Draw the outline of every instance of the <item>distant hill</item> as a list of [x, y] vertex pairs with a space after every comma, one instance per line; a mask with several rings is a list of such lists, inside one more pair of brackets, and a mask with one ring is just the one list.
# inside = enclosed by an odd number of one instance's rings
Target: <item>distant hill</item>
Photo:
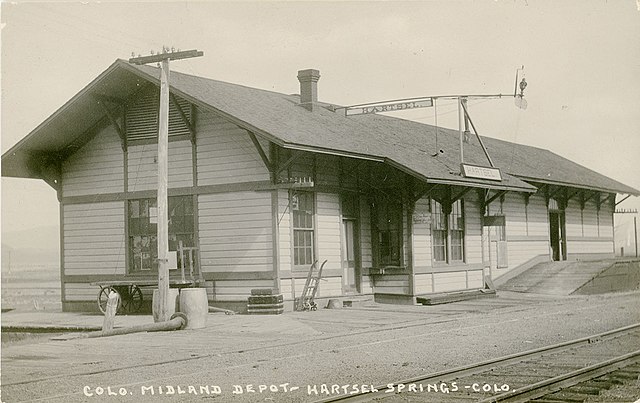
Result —
[[35, 268], [59, 268], [59, 227], [55, 226], [43, 226], [31, 229], [18, 231], [2, 231], [2, 272], [27, 270]]

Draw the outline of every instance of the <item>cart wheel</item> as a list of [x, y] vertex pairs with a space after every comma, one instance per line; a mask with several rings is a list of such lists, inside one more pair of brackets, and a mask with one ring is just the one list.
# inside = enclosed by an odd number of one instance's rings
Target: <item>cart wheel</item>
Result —
[[138, 312], [142, 306], [143, 300], [143, 296], [140, 288], [136, 285], [130, 285], [127, 290], [128, 294], [126, 300], [122, 301], [122, 308], [124, 312], [131, 313]]
[[120, 293], [113, 287], [108, 286], [106, 287], [101, 287], [101, 290], [99, 291], [98, 298], [97, 303], [98, 301], [98, 306], [100, 310], [103, 314], [106, 312], [106, 308], [110, 293], [112, 291], [118, 294], [118, 306], [116, 312], [120, 311], [122, 304], [122, 299]]

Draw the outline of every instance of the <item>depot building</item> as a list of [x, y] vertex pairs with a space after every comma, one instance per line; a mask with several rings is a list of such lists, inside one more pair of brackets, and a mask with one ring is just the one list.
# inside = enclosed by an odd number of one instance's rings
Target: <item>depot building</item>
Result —
[[[169, 273], [175, 279], [187, 265], [186, 275], [198, 286], [206, 287], [210, 304], [242, 311], [253, 288], [277, 288], [290, 306], [301, 293], [312, 263], [326, 261], [317, 295], [321, 298], [373, 295], [376, 301], [412, 304], [421, 296], [481, 289], [504, 276], [546, 261], [614, 257], [613, 225], [616, 200], [640, 192], [544, 149], [474, 135], [460, 143], [458, 130], [445, 129], [374, 113], [348, 113], [348, 109], [317, 100], [319, 73], [316, 69], [299, 71], [300, 95], [287, 95], [175, 72], [170, 77], [169, 168], [169, 247], [176, 255], [176, 268]], [[43, 179], [56, 190], [60, 204], [60, 263], [63, 310], [97, 310], [95, 281], [157, 279], [156, 208], [159, 69], [118, 60], [2, 156], [2, 176]], [[464, 166], [460, 165], [460, 144], [464, 152]]]

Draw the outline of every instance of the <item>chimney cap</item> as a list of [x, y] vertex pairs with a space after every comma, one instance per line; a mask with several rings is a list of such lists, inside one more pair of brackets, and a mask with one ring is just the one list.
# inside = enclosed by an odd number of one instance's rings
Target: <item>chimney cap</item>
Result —
[[305, 70], [300, 70], [299, 69], [297, 78], [301, 81], [307, 81], [309, 80], [318, 81], [320, 77], [320, 73], [319, 70], [315, 69], [303, 69]]

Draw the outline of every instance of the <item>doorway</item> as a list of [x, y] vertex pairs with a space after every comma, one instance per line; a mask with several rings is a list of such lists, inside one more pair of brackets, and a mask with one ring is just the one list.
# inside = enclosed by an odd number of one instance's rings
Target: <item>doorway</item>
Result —
[[344, 195], [342, 198], [342, 244], [341, 248], [343, 277], [343, 292], [349, 294], [360, 292], [360, 262], [358, 237], [359, 231], [357, 218], [359, 211], [358, 206], [359, 200], [357, 196], [353, 195]]
[[557, 261], [566, 260], [567, 257], [566, 252], [565, 225], [565, 216], [563, 211], [557, 210], [549, 210], [550, 243], [552, 254], [552, 260]]
[[482, 242], [483, 252], [483, 266], [488, 269], [490, 278], [493, 278], [493, 275], [496, 270], [508, 267], [508, 253], [506, 237], [505, 216], [485, 216], [483, 219]]

